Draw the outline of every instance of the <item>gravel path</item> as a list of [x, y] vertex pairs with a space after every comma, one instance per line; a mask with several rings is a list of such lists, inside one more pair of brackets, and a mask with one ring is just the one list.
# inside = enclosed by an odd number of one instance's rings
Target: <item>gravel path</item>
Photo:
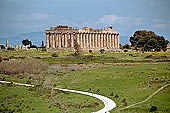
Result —
[[[105, 107], [98, 111], [92, 113], [109, 113], [109, 111], [116, 107], [116, 103], [112, 100], [104, 96], [102, 96], [100, 95], [87, 92], [73, 90], [58, 88], [54, 88], [54, 89], [70, 92], [77, 93], [90, 96], [94, 97], [102, 101], [103, 102]], [[14, 84], [17, 85], [25, 86], [30, 87], [34, 87], [34, 85], [26, 84], [12, 82], [4, 81], [0, 81], [0, 83]]]
[[100, 95], [87, 92], [80, 91], [72, 90], [67, 89], [55, 88], [56, 89], [64, 91], [72, 92], [86, 95], [94, 97], [102, 101], [103, 102], [105, 107], [102, 109], [98, 111], [92, 113], [109, 113], [109, 111], [116, 107], [116, 103], [112, 100], [106, 97]]

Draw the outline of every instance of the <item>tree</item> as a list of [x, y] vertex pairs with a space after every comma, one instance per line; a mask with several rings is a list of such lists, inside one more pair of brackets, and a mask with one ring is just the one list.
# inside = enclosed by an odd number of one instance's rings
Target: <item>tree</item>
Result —
[[32, 42], [30, 40], [30, 45], [29, 43], [30, 47], [32, 46]]
[[126, 44], [121, 46], [123, 47], [121, 48], [126, 49], [130, 49], [130, 45]]
[[42, 41], [41, 47], [44, 47], [44, 41]]
[[80, 51], [80, 46], [77, 41], [77, 39], [74, 39], [74, 49], [77, 51], [75, 53], [79, 56], [81, 52]]
[[27, 38], [26, 40], [22, 40], [22, 44], [26, 46], [32, 44], [31, 41], [30, 42]]
[[136, 50], [140, 49], [142, 51], [162, 51], [160, 50], [166, 51], [166, 49], [168, 42], [163, 36], [159, 36], [154, 33], [153, 31], [139, 30], [140, 31], [136, 31], [133, 36], [130, 37], [130, 41], [132, 46], [136, 48]]
[[7, 48], [3, 45], [0, 45], [0, 49], [5, 49]]
[[35, 49], [39, 48], [35, 45], [31, 45], [30, 48], [37, 48]]

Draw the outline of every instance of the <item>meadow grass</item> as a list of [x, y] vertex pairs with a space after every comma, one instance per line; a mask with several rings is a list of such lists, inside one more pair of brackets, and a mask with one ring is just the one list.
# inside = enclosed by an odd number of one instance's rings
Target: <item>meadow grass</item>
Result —
[[[24, 110], [20, 112], [32, 112], [36, 113], [45, 111], [47, 113], [51, 113], [55, 112], [60, 113], [66, 112], [67, 113], [87, 113], [96, 111], [100, 109], [104, 106], [102, 102], [94, 98], [87, 96], [79, 94], [57, 91], [53, 91], [52, 87], [58, 87], [78, 90], [92, 92], [100, 94], [108, 97], [112, 99], [116, 102], [117, 106], [111, 113], [119, 112], [122, 113], [134, 113], [138, 112], [147, 113], [152, 106], [157, 106], [158, 108], [157, 112], [170, 112], [170, 94], [169, 86], [164, 90], [160, 92], [152, 98], [147, 102], [137, 106], [121, 111], [117, 111], [118, 109], [134, 103], [136, 103], [145, 99], [155, 91], [165, 84], [170, 83], [170, 54], [165, 52], [149, 53], [151, 52], [143, 53], [138, 53], [106, 52], [101, 54], [96, 52], [89, 53], [87, 52], [82, 57], [73, 56], [73, 52], [57, 52], [58, 57], [52, 57], [53, 52], [43, 52], [35, 50], [29, 51], [0, 51], [0, 57], [5, 58], [9, 58], [9, 61], [4, 61], [0, 62], [1, 64], [4, 62], [10, 62], [13, 60], [17, 61], [30, 59], [32, 60], [39, 59], [40, 65], [45, 62], [49, 64], [49, 69], [44, 72], [40, 73], [12, 73], [10, 76], [8, 73], [4, 74], [0, 74], [0, 79], [17, 82], [26, 83], [28, 82], [37, 85], [41, 85], [36, 89], [29, 91], [31, 89], [21, 86], [12, 86], [0, 84], [2, 92], [0, 92], [0, 100], [4, 106], [1, 106], [1, 110], [9, 110], [7, 111], [22, 109]], [[13, 98], [12, 102], [8, 106], [8, 101], [7, 97]], [[29, 104], [33, 102], [37, 105]], [[19, 107], [15, 107], [15, 102], [17, 106], [20, 105]], [[76, 66], [76, 68], [71, 68], [72, 66]], [[23, 104], [21, 105], [20, 101], [23, 101]], [[16, 97], [15, 95], [21, 95]], [[95, 64], [99, 64], [98, 66]]]
[[1, 88], [0, 97], [0, 104], [1, 104], [0, 108], [0, 112], [13, 113], [11, 112], [16, 113], [20, 112], [25, 113], [52, 113], [61, 112], [61, 110], [59, 108], [52, 105], [40, 97], [38, 97], [34, 91], [29, 91], [29, 88], [22, 86], [9, 85], [5, 84], [0, 84], [0, 90]]
[[[57, 85], [61, 87], [66, 87], [70, 89], [80, 90], [85, 91], [89, 91], [89, 89], [92, 89], [95, 93], [99, 88], [99, 94], [109, 97], [114, 100], [117, 104], [118, 109], [119, 108], [124, 107], [124, 103], [121, 101], [126, 98], [127, 105], [128, 105], [141, 101], [145, 99], [160, 87], [164, 85], [170, 81], [170, 64], [147, 65], [141, 64], [142, 65], [120, 66], [114, 66], [98, 69], [92, 69], [76, 72], [75, 72], [59, 77], [59, 81], [56, 81]], [[162, 112], [163, 107], [165, 109], [169, 106], [164, 106], [165, 104], [170, 105], [166, 102], [170, 101], [169, 96], [165, 97], [167, 101], [155, 104], [162, 109], [157, 109]], [[142, 112], [148, 112], [148, 108], [154, 103], [146, 103], [149, 105], [147, 109], [144, 107]], [[131, 109], [130, 108], [131, 112], [133, 112], [137, 110]], [[112, 92], [113, 92], [113, 96], [110, 96]], [[119, 97], [116, 98], [116, 93]], [[111, 111], [116, 113], [116, 110]], [[125, 111], [120, 111], [123, 112]]]

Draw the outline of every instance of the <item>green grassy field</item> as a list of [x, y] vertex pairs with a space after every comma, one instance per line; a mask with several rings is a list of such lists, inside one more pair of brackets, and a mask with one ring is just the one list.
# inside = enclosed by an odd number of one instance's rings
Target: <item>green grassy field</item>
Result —
[[[120, 111], [117, 109], [136, 103], [145, 99], [155, 91], [165, 84], [170, 83], [170, 53], [161, 52], [159, 53], [111, 53], [111, 52], [102, 54], [96, 53], [85, 53], [85, 56], [79, 57], [71, 56], [72, 52], [58, 52], [58, 57], [51, 57], [52, 53], [48, 52], [34, 51], [22, 51], [12, 52], [1, 51], [0, 54], [1, 59], [6, 58], [11, 59], [8, 62], [13, 59], [37, 59], [41, 61], [50, 64], [47, 70], [39, 74], [14, 74], [8, 75], [4, 74], [0, 74], [0, 79], [10, 81], [35, 84], [38, 86], [35, 88], [28, 88], [21, 86], [17, 86], [0, 84], [0, 100], [2, 104], [0, 108], [1, 112], [9, 111], [22, 112], [26, 113], [32, 112], [37, 113], [41, 112], [52, 113], [88, 113], [99, 110], [104, 106], [102, 102], [94, 98], [78, 94], [59, 91], [52, 88], [56, 87], [72, 89], [97, 93], [108, 97], [115, 101], [118, 106], [110, 112], [113, 113], [147, 113], [153, 105], [158, 107], [156, 112], [161, 113], [166, 113], [170, 112], [170, 87], [167, 87], [145, 103]], [[2, 63], [6, 61], [2, 61]]]
[[[155, 65], [149, 64], [146, 65], [142, 64], [140, 65], [135, 65], [127, 66], [129, 65], [121, 66], [123, 65], [117, 66], [113, 66], [99, 69], [95, 69], [91, 70], [91, 69], [72, 73], [64, 75], [63, 77], [59, 77], [58, 86], [65, 87], [72, 89], [87, 91], [91, 88], [95, 93], [99, 88], [99, 94], [109, 97], [114, 100], [117, 104], [118, 109], [119, 108], [124, 107], [124, 103], [121, 101], [126, 98], [127, 105], [128, 105], [141, 101], [145, 99], [160, 87], [167, 83], [169, 83], [170, 79], [170, 64], [159, 64]], [[166, 107], [170, 112], [170, 106], [168, 109], [170, 98], [169, 100], [170, 95], [168, 94], [164, 94], [168, 97], [166, 97], [166, 101], [161, 102], [160, 105], [158, 102], [157, 105], [159, 106], [161, 113]], [[151, 101], [150, 105], [148, 102], [148, 107], [151, 107], [153, 103]], [[141, 111], [144, 112], [148, 112], [148, 108]], [[118, 94], [119, 98], [115, 98], [116, 94]], [[136, 112], [132, 109], [131, 109], [131, 112]], [[114, 109], [113, 112], [117, 112]], [[161, 97], [158, 96], [159, 100]], [[170, 90], [167, 90], [167, 92], [170, 91]], [[163, 106], [166, 105], [168, 106]]]

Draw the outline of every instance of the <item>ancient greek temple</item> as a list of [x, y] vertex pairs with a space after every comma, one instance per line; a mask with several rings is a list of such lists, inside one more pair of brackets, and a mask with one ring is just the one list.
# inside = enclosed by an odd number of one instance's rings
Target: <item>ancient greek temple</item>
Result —
[[82, 50], [98, 50], [103, 49], [111, 51], [117, 51], [119, 48], [119, 35], [116, 31], [111, 28], [113, 27], [109, 27], [102, 29], [94, 29], [86, 27], [82, 29], [73, 28], [69, 26], [59, 26], [55, 27], [51, 27], [50, 30], [46, 30], [46, 48], [48, 49], [67, 50], [72, 50], [74, 51], [76, 43]]

